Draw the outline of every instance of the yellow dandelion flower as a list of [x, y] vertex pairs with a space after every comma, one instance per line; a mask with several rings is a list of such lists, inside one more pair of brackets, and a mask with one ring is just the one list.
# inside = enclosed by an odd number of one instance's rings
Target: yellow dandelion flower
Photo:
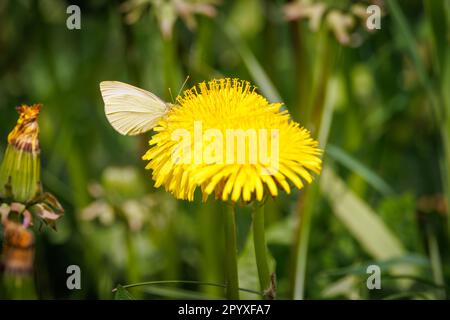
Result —
[[311, 138], [309, 131], [290, 119], [288, 112], [282, 109], [281, 103], [270, 103], [247, 82], [236, 79], [222, 79], [199, 84], [177, 98], [178, 105], [173, 107], [154, 129], [156, 133], [149, 142], [151, 147], [142, 158], [150, 161], [145, 169], [151, 169], [156, 188], [162, 186], [179, 199], [193, 200], [196, 188], [201, 187], [204, 201], [211, 194], [224, 201], [261, 201], [265, 195], [277, 196], [280, 188], [289, 194], [292, 185], [300, 189], [304, 186], [305, 181], [309, 183], [314, 179], [310, 172], [319, 173], [321, 169], [320, 152], [317, 141]]

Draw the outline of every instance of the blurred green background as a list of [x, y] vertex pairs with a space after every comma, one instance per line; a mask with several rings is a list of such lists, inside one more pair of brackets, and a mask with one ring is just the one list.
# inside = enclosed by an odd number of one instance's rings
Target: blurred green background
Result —
[[[187, 87], [211, 78], [236, 77], [251, 81], [272, 102], [283, 101], [294, 119], [309, 129], [324, 150], [324, 172], [306, 189], [266, 201], [266, 228], [268, 244], [277, 277], [278, 299], [447, 299], [450, 285], [450, 225], [447, 207], [450, 191], [450, 1], [325, 1], [282, 1], [252, 0], [244, 1], [132, 0], [124, 1], [0, 0], [0, 155], [5, 151], [7, 135], [18, 118], [14, 107], [21, 104], [44, 103], [40, 118], [43, 185], [58, 197], [67, 212], [57, 224], [57, 232], [34, 225], [37, 237], [34, 279], [38, 298], [112, 299], [115, 286], [145, 281], [184, 280], [224, 284], [222, 204], [211, 200], [205, 203], [177, 201], [162, 190], [156, 190], [142, 158], [149, 136], [122, 137], [113, 130], [105, 118], [98, 83], [104, 80], [120, 80], [149, 90], [170, 101], [179, 92], [186, 76], [190, 76]], [[249, 233], [251, 218], [249, 207], [240, 207], [237, 212], [240, 287], [259, 291], [257, 274]], [[147, 285], [129, 290], [136, 298], [223, 298], [223, 288], [191, 283]], [[370, 3], [381, 7], [381, 30], [366, 30], [364, 13]], [[73, 263], [81, 267], [81, 290], [66, 289], [66, 268]], [[368, 290], [366, 267], [372, 264], [381, 266], [381, 290]], [[66, 7], [76, 3], [81, 9], [81, 30], [68, 30]], [[260, 298], [252, 293], [242, 293], [243, 298]]]

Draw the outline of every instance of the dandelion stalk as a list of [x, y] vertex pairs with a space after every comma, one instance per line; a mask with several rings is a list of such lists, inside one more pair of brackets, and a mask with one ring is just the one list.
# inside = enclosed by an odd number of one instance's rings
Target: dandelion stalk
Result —
[[226, 275], [226, 298], [232, 300], [238, 300], [239, 298], [238, 266], [237, 265], [237, 244], [236, 233], [235, 210], [234, 205], [227, 205], [224, 211], [225, 239], [225, 253]]
[[258, 273], [261, 291], [265, 292], [270, 286], [270, 274], [268, 262], [266, 241], [265, 236], [265, 224], [264, 209], [262, 205], [256, 201], [253, 205], [253, 211], [252, 215], [253, 221], [253, 237], [255, 254]]
[[[201, 266], [200, 265], [199, 276], [202, 282], [223, 282], [222, 253], [216, 249], [222, 245], [223, 245], [222, 222], [220, 215], [212, 214], [210, 213], [216, 211], [217, 202], [207, 202], [202, 204], [198, 211], [197, 210], [200, 227], [200, 243], [202, 251]], [[207, 286], [203, 287], [204, 293], [215, 295], [221, 294], [222, 290], [216, 287]]]

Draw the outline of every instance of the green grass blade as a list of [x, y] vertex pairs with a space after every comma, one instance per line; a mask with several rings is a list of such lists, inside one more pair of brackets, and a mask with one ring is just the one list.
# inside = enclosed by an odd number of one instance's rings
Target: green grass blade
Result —
[[257, 59], [253, 53], [243, 40], [240, 35], [233, 27], [226, 23], [225, 22], [223, 29], [225, 33], [230, 40], [231, 41], [241, 57], [249, 72], [263, 94], [267, 97], [269, 101], [274, 102], [282, 102], [281, 96]]
[[[363, 249], [371, 256], [378, 260], [385, 260], [406, 255], [406, 250], [397, 238], [371, 207], [349, 189], [346, 185], [333, 171], [330, 167], [325, 166], [322, 173], [320, 186], [322, 193], [328, 200], [335, 214], [357, 240]], [[414, 273], [414, 268], [405, 266], [392, 268], [392, 269], [403, 274]]]
[[327, 144], [326, 154], [330, 156], [348, 169], [361, 176], [368, 183], [375, 189], [384, 195], [390, 195], [394, 193], [393, 188], [389, 185], [378, 175], [372, 170], [337, 146], [331, 144]]
[[199, 293], [194, 291], [177, 288], [171, 288], [155, 286], [145, 288], [145, 292], [154, 295], [162, 297], [168, 299], [177, 299], [198, 300], [202, 300], [215, 299], [213, 300], [224, 299], [221, 297], [204, 294]]

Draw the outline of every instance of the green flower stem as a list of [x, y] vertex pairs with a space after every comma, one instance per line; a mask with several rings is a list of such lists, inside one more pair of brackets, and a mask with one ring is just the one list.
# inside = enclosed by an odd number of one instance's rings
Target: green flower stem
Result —
[[268, 262], [266, 241], [265, 236], [265, 223], [264, 210], [263, 206], [259, 203], [254, 202], [253, 207], [253, 211], [252, 215], [253, 221], [253, 237], [255, 254], [260, 286], [261, 291], [265, 292], [270, 286], [270, 274]]
[[237, 244], [236, 233], [235, 210], [234, 205], [227, 205], [227, 207], [225, 210], [225, 217], [224, 221], [225, 227], [225, 237], [226, 279], [226, 298], [232, 300], [238, 300], [239, 298], [238, 266], [237, 265]]
[[[197, 211], [199, 224], [199, 233], [202, 256], [200, 260], [200, 265], [199, 276], [201, 281], [206, 282], [213, 282], [217, 283], [223, 281], [223, 276], [222, 253], [216, 249], [223, 244], [223, 239], [216, 236], [222, 233], [223, 224], [222, 221], [222, 217], [210, 213], [216, 211], [217, 203], [212, 201], [203, 203]], [[202, 286], [202, 292], [211, 295], [219, 295], [223, 292], [222, 288], [211, 286]]]
[[16, 276], [9, 274], [3, 274], [2, 285], [0, 288], [0, 299], [23, 300], [37, 300], [38, 298], [36, 291], [35, 283], [33, 277], [30, 275], [22, 276]]

